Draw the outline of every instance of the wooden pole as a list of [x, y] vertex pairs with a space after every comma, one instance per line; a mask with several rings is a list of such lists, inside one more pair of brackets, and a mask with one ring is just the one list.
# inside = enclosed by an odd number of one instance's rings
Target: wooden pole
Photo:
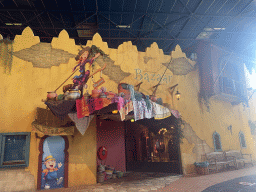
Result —
[[53, 92], [56, 92], [68, 79], [80, 68], [76, 69], [64, 82]]

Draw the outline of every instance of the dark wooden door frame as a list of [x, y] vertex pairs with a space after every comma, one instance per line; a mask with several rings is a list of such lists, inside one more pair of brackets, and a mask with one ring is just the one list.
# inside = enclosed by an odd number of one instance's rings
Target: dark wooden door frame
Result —
[[[37, 183], [37, 190], [41, 190], [41, 184], [42, 168], [42, 164], [43, 148], [43, 144], [46, 138], [51, 136], [46, 135], [42, 137], [39, 143], [39, 148], [38, 165]], [[60, 136], [64, 139], [65, 143], [65, 147], [64, 152], [65, 156], [64, 163], [64, 188], [68, 188], [68, 174], [69, 156], [68, 150], [69, 146], [69, 142], [67, 136]]]

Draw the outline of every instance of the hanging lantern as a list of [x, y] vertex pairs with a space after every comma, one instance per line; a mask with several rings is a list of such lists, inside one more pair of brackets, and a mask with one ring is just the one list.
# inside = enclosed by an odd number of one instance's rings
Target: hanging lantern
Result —
[[112, 112], [113, 114], [117, 114], [118, 112], [118, 110], [113, 110]]
[[175, 95], [177, 99], [178, 100], [179, 100], [181, 95], [177, 89], [177, 93], [176, 91]]

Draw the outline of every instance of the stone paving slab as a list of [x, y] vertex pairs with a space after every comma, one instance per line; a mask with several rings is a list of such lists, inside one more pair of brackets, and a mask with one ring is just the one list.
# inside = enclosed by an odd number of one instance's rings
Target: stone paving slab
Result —
[[164, 188], [167, 184], [168, 186], [171, 182], [175, 181], [181, 177], [181, 175], [177, 176], [170, 176], [156, 177], [148, 176], [148, 174], [144, 173], [136, 174], [136, 173], [120, 179], [111, 179], [103, 183], [99, 183], [95, 185], [85, 186], [85, 188], [75, 191], [78, 192], [143, 192], [156, 191], [161, 188]]

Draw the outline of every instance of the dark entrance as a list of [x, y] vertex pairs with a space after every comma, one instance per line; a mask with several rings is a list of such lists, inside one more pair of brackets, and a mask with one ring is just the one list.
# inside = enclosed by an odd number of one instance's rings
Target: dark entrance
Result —
[[174, 117], [163, 120], [156, 120], [152, 119], [148, 120], [141, 120], [134, 123], [130, 122], [129, 121], [125, 122], [126, 134], [126, 167], [127, 171], [150, 172], [160, 172], [181, 174], [182, 173], [180, 157], [180, 151], [179, 142], [177, 139], [177, 130], [175, 126], [175, 122], [172, 120]]

